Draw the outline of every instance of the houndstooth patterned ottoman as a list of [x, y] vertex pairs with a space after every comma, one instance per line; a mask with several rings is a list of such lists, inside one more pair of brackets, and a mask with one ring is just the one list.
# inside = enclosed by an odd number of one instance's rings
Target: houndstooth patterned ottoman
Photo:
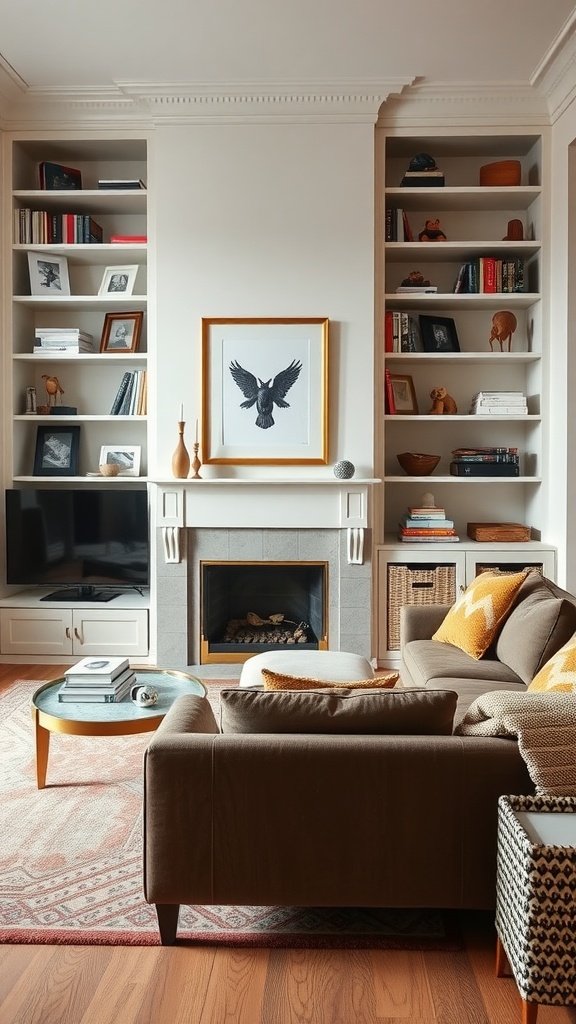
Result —
[[[498, 938], [497, 953], [497, 975], [504, 974], [502, 950], [506, 955], [523, 1002], [522, 1021], [526, 1024], [535, 1024], [538, 1004], [555, 1005], [576, 1005], [576, 817], [546, 822], [546, 816], [575, 815], [576, 797], [518, 796], [501, 796], [498, 808], [497, 884], [496, 928]], [[539, 838], [553, 832], [554, 842]]]

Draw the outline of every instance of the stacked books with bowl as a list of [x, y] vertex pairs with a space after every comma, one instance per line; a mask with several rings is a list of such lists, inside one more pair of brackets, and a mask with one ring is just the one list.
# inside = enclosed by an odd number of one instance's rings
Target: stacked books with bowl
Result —
[[446, 510], [438, 506], [409, 506], [403, 516], [399, 524], [398, 540], [404, 543], [432, 543], [459, 542], [459, 537], [455, 529], [453, 520], [446, 518]]
[[115, 657], [107, 658], [87, 657], [68, 669], [65, 675], [65, 680], [58, 693], [59, 702], [75, 702], [112, 703], [122, 701], [129, 693], [131, 688], [137, 681], [134, 671], [130, 668], [128, 658]]

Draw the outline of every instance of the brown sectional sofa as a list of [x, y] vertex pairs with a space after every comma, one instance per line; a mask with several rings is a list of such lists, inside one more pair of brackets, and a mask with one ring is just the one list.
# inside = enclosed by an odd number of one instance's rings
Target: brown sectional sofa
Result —
[[[493, 648], [480, 661], [430, 638], [447, 609], [443, 607], [405, 607], [402, 611], [402, 674], [404, 686], [425, 688], [403, 698], [408, 704], [389, 726], [379, 718], [372, 727], [355, 717], [349, 731], [340, 714], [347, 696], [323, 695], [331, 710], [325, 727], [317, 721], [319, 693], [295, 696], [305, 701], [306, 715], [294, 714], [293, 694], [233, 690], [225, 701], [224, 732], [204, 697], [180, 697], [148, 745], [145, 760], [144, 830], [144, 888], [146, 900], [156, 905], [163, 944], [175, 942], [179, 904], [378, 906], [489, 909], [495, 905], [497, 796], [531, 794], [535, 790], [515, 739], [449, 734], [442, 716], [458, 702], [455, 724], [475, 697], [493, 689], [524, 690], [531, 677], [576, 630], [576, 599], [535, 574], [527, 578]], [[289, 701], [289, 716], [279, 725], [277, 712], [254, 723], [251, 716], [260, 701]], [[375, 696], [379, 704], [390, 698], [390, 707], [398, 708], [398, 694], [388, 689]], [[374, 694], [352, 694], [362, 710]], [[422, 715], [427, 701], [433, 716], [424, 730]]]

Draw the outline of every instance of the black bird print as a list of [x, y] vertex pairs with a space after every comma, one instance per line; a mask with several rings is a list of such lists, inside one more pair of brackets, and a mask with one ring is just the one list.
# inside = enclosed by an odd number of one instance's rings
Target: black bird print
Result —
[[247, 400], [240, 404], [240, 408], [245, 409], [251, 408], [255, 403], [258, 414], [255, 422], [257, 426], [263, 429], [267, 429], [273, 426], [275, 421], [272, 415], [274, 404], [281, 408], [287, 408], [291, 406], [283, 399], [299, 376], [302, 366], [300, 360], [293, 360], [289, 366], [274, 377], [266, 381], [257, 378], [250, 372], [244, 369], [236, 360], [230, 364], [230, 371], [233, 378]]

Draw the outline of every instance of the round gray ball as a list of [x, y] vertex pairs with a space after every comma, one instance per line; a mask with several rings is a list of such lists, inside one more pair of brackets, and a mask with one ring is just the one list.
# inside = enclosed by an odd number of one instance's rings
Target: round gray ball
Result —
[[335, 464], [334, 469], [334, 475], [339, 479], [349, 479], [353, 477], [355, 470], [355, 466], [350, 461], [342, 460]]

